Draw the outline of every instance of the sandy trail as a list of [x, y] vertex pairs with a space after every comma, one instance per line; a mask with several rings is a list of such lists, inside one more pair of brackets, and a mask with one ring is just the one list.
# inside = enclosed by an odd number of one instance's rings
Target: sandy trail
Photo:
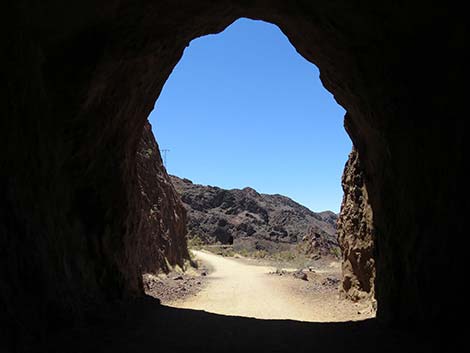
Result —
[[335, 314], [342, 308], [334, 308], [338, 299], [332, 298], [328, 299], [316, 297], [311, 294], [307, 296], [292, 290], [292, 284], [298, 284], [298, 279], [281, 280], [275, 276], [268, 276], [267, 273], [274, 271], [273, 267], [254, 266], [203, 251], [193, 251], [196, 257], [215, 269], [209, 276], [210, 281], [204, 289], [193, 297], [168, 304], [173, 307], [203, 310], [212, 313], [250, 317], [265, 319], [286, 319], [321, 322], [328, 321], [341, 321], [346, 320]]

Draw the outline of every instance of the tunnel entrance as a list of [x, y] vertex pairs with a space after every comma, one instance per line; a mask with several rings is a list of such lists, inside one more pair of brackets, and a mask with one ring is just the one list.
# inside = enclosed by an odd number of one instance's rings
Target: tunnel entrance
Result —
[[[207, 310], [219, 313], [275, 319], [285, 318], [312, 321], [344, 321], [370, 318], [375, 315], [372, 303], [364, 299], [373, 299], [370, 286], [375, 278], [361, 269], [364, 263], [354, 263], [355, 267], [349, 266], [358, 249], [351, 250], [350, 242], [356, 235], [349, 218], [359, 224], [361, 213], [342, 215], [341, 244], [336, 229], [342, 197], [341, 176], [352, 144], [342, 126], [344, 111], [320, 82], [318, 68], [299, 55], [277, 26], [261, 21], [239, 19], [221, 33], [193, 40], [169, 77], [149, 118], [160, 146], [167, 172], [186, 210], [189, 248], [194, 259], [203, 269], [188, 269], [190, 274], [171, 272], [157, 282], [152, 282], [152, 275], [144, 275], [150, 294], [161, 298], [165, 304]], [[360, 304], [337, 299], [343, 285], [341, 271], [341, 246], [345, 246], [348, 275], [341, 299], [362, 300]], [[361, 272], [367, 293], [361, 297], [355, 272]], [[356, 185], [342, 185], [349, 194], [358, 193]], [[373, 261], [371, 252], [362, 252], [362, 262]], [[238, 288], [239, 292], [224, 293], [224, 287]], [[346, 211], [351, 200], [349, 196], [344, 202]], [[306, 304], [300, 308], [298, 302], [303, 300]], [[214, 270], [217, 281], [211, 281]]]
[[[0, 189], [0, 288], [0, 350], [18, 351], [52, 330], [85, 317], [87, 310], [118, 301], [144, 297], [141, 275], [144, 270], [175, 264], [186, 255], [183, 238], [169, 238], [170, 231], [178, 232], [184, 215], [165, 176], [151, 177], [160, 156], [139, 147], [154, 143], [147, 119], [164, 84], [191, 39], [219, 32], [239, 17], [247, 17], [275, 23], [284, 32], [300, 54], [320, 68], [322, 82], [346, 110], [345, 127], [355, 146], [365, 175], [361, 179], [367, 188], [375, 228], [376, 294], [379, 305], [376, 319], [387, 328], [426, 330], [426, 337], [440, 337], [461, 313], [445, 303], [464, 303], [461, 289], [465, 256], [459, 239], [465, 239], [464, 187], [466, 99], [465, 11], [448, 3], [410, 2], [399, 4], [389, 2], [307, 1], [138, 1], [121, 0], [97, 5], [91, 2], [47, 2], [42, 7], [14, 5], [5, 7], [2, 60], [2, 134]], [[362, 347], [364, 342], [403, 342], [362, 331], [360, 343], [355, 332], [346, 340], [338, 339], [337, 325], [317, 325], [316, 338], [331, 333], [324, 341], [336, 343], [337, 351], [348, 351], [349, 346]], [[456, 285], [456, 290], [438, 290], [438, 278]], [[147, 337], [164, 338], [173, 336], [151, 332]], [[120, 334], [115, 345], [132, 341]], [[382, 351], [380, 344], [370, 347], [370, 351]], [[175, 317], [183, 311], [166, 312]], [[459, 343], [450, 334], [448, 342]], [[290, 339], [296, 344], [295, 329]], [[156, 312], [162, 308], [154, 300]], [[135, 346], [142, 341], [133, 336]], [[215, 341], [213, 351], [221, 348]], [[177, 220], [171, 227], [167, 220]], [[311, 325], [304, 332], [309, 336]]]

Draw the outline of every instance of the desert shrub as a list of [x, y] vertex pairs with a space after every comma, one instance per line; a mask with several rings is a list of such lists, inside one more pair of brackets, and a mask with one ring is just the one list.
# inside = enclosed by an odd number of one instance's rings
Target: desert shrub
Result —
[[194, 237], [188, 238], [187, 242], [188, 244], [188, 248], [198, 250], [202, 249], [204, 243], [201, 238], [197, 236], [192, 236]]

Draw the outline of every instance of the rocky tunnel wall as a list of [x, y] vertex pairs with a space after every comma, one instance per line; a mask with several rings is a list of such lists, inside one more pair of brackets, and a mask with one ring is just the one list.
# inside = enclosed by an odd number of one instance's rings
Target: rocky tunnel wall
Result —
[[169, 266], [179, 265], [182, 269], [185, 260], [189, 260], [186, 238], [187, 230], [187, 220], [186, 211], [174, 187], [163, 163], [158, 145], [153, 135], [150, 123], [148, 121], [144, 126], [137, 152], [138, 193], [141, 198], [141, 221], [137, 239], [140, 243], [138, 244], [136, 257], [140, 259], [140, 268], [142, 272], [155, 273], [159, 271], [170, 271]]
[[373, 215], [369, 200], [364, 178], [364, 173], [357, 150], [353, 147], [345, 166], [342, 178], [343, 197], [339, 216], [337, 222], [337, 235], [342, 255], [342, 279], [340, 287], [340, 292], [343, 297], [356, 301], [364, 299], [373, 300], [375, 287], [375, 270], [374, 243], [375, 237], [373, 223]]
[[435, 293], [435, 278], [449, 277], [456, 284], [462, 267], [463, 250], [454, 244], [463, 234], [464, 101], [464, 78], [465, 23], [461, 9], [445, 3], [438, 5], [422, 1], [391, 3], [336, 1], [282, 1], [278, 0], [238, 1], [145, 1], [116, 0], [103, 2], [81, 1], [32, 3], [20, 1], [2, 5], [1, 113], [0, 236], [0, 306], [2, 325], [10, 327], [7, 337], [49, 328], [80, 316], [84, 308], [102, 302], [141, 294], [139, 246], [140, 202], [135, 196], [138, 179], [136, 157], [145, 122], [165, 81], [190, 40], [202, 35], [221, 31], [234, 20], [242, 16], [269, 21], [278, 25], [301, 54], [319, 67], [323, 84], [347, 111], [345, 126], [359, 154], [374, 215], [376, 233], [375, 254], [377, 270], [376, 291], [379, 320], [391, 324], [417, 326], [437, 320], [445, 322], [454, 318], [441, 304], [455, 299], [452, 292]]

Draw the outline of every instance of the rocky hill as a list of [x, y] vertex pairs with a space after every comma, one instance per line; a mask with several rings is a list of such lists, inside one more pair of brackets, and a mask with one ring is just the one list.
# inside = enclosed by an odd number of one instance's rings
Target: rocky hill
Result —
[[228, 190], [213, 186], [198, 185], [187, 179], [171, 176], [172, 183], [179, 194], [187, 211], [188, 219], [188, 238], [199, 238], [204, 244], [232, 244], [260, 250], [282, 250], [294, 245], [300, 244], [305, 251], [313, 255], [319, 255], [338, 254], [338, 244], [336, 234], [336, 225], [337, 215], [330, 211], [316, 213], [301, 205], [289, 198], [278, 194], [273, 195], [261, 194], [251, 188], [237, 189]]

